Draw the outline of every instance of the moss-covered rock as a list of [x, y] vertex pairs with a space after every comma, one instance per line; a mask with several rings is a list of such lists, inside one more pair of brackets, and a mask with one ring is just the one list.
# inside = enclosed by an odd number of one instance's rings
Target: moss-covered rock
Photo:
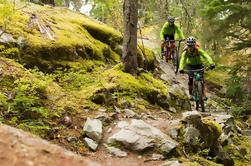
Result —
[[153, 71], [154, 70], [156, 66], [155, 61], [155, 56], [153, 51], [146, 47], [144, 47], [140, 44], [138, 44], [138, 49], [137, 53], [138, 59], [137, 57], [138, 65], [138, 66], [143, 68], [147, 70]]
[[[9, 48], [2, 51], [6, 57], [19, 59], [22, 63], [25, 63], [27, 67], [32, 67], [37, 66], [44, 71], [50, 71], [58, 66], [54, 62], [56, 61], [77, 61], [83, 59], [93, 59], [106, 62], [107, 61], [114, 63], [119, 61], [120, 56], [113, 51], [116, 45], [120, 44], [122, 41], [122, 34], [114, 29], [109, 27], [82, 14], [63, 8], [52, 8], [48, 6], [42, 6], [33, 4], [29, 4], [23, 11], [16, 11], [12, 16], [8, 24], [7, 33], [12, 34], [15, 39], [21, 36], [24, 38], [22, 45], [19, 50], [16, 48]], [[47, 36], [40, 33], [38, 28], [28, 28], [26, 26], [30, 16], [29, 12], [35, 14], [39, 19], [42, 26], [46, 27], [42, 19], [49, 23], [54, 32], [55, 36], [51, 36], [56, 40], [52, 42]], [[0, 24], [3, 24], [3, 20], [1, 18]], [[18, 55], [19, 57], [14, 57]]]
[[222, 134], [222, 130], [221, 126], [217, 122], [207, 119], [202, 119], [202, 123], [203, 123], [202, 127], [198, 128], [199, 131], [200, 129], [201, 136], [202, 138], [205, 142], [205, 148], [210, 148], [216, 145], [217, 145], [218, 139], [221, 134]]

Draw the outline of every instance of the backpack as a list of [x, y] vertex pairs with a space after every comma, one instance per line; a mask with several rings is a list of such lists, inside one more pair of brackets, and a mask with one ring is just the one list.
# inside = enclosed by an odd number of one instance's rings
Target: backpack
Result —
[[[199, 46], [198, 44], [194, 44], [196, 45], [194, 46], [196, 51], [196, 56], [199, 56], [198, 50]], [[186, 54], [189, 58], [189, 55], [188, 48], [184, 49], [186, 50]]]

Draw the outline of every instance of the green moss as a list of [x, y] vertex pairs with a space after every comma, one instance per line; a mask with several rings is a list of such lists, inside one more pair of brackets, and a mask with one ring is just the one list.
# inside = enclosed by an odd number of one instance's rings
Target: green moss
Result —
[[242, 129], [243, 130], [247, 129], [248, 126], [246, 126], [248, 125], [243, 122], [239, 120], [235, 120], [236, 125]]
[[9, 91], [13, 89], [14, 88], [14, 84], [15, 78], [11, 75], [2, 75], [4, 76], [0, 77], [0, 88], [1, 90], [5, 90]]
[[[244, 165], [251, 165], [249, 164], [251, 161], [251, 155], [250, 157], [251, 151], [251, 141], [245, 138], [245, 137], [241, 137], [238, 139], [238, 143], [237, 145], [233, 144], [230, 144], [224, 147], [224, 150], [228, 152], [230, 155], [230, 157], [234, 159], [234, 161], [235, 165], [239, 166]], [[240, 153], [240, 150], [245, 150], [246, 152], [246, 154], [244, 155]]]
[[225, 85], [225, 80], [229, 78], [229, 75], [227, 70], [221, 67], [218, 67], [214, 70], [212, 70], [205, 72], [205, 76], [206, 80], [208, 80], [216, 84], [224, 87]]
[[[59, 8], [51, 8], [47, 6], [32, 5], [35, 7], [28, 7], [22, 10], [29, 13], [36, 13], [38, 17], [41, 17], [49, 23], [54, 31], [56, 40], [52, 41], [45, 36], [41, 35], [38, 28], [33, 28], [27, 29], [26, 25], [29, 20], [29, 16], [20, 11], [16, 11], [12, 16], [8, 24], [7, 34], [8, 33], [12, 34], [16, 39], [20, 36], [24, 36], [25, 47], [20, 52], [20, 60], [29, 67], [37, 66], [41, 69], [45, 71], [49, 69], [58, 67], [52, 61], [78, 61], [82, 59], [93, 59], [105, 62], [108, 61], [112, 63], [119, 62], [120, 56], [113, 51], [115, 46], [121, 43], [122, 39], [122, 35], [117, 31], [103, 24], [89, 18], [79, 13], [67, 9]], [[11, 50], [7, 50], [6, 54], [10, 58], [14, 58], [13, 55], [19, 55], [17, 49], [13, 50], [11, 47]], [[42, 21], [41, 24], [45, 24]]]
[[109, 143], [108, 146], [117, 147], [115, 148], [124, 149], [125, 147], [125, 146], [117, 142], [113, 142], [115, 143]]
[[212, 161], [207, 160], [201, 157], [195, 156], [197, 157], [193, 157], [196, 162], [201, 165], [206, 166], [224, 166], [222, 164], [218, 164]]
[[137, 107], [138, 108], [142, 110], [145, 110], [147, 108], [143, 105], [138, 104]]
[[14, 47], [15, 48], [9, 48], [5, 50], [2, 52], [5, 57], [13, 59], [19, 59], [19, 49]]
[[220, 136], [222, 133], [222, 127], [217, 122], [209, 120], [210, 119], [202, 119], [203, 123], [205, 123], [207, 125], [210, 132], [214, 132], [215, 135]]
[[201, 136], [204, 141], [205, 145], [204, 145], [205, 147], [203, 148], [209, 148], [214, 146], [217, 141], [219, 137], [222, 133], [222, 129], [220, 125], [220, 124], [217, 123], [217, 122], [207, 119], [204, 118], [202, 119], [203, 125], [201, 128], [197, 128], [199, 129], [201, 134], [202, 134]]
[[144, 47], [140, 44], [138, 44], [137, 56], [138, 66], [147, 70], [153, 71], [155, 68], [155, 56], [153, 51], [146, 47]]

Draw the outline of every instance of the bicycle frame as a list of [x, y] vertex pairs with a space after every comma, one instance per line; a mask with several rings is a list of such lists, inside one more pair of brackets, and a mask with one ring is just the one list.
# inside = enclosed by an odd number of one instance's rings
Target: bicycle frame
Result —
[[[175, 42], [177, 41], [179, 42], [178, 50], [175, 51], [178, 51], [179, 54], [180, 45], [181, 41], [182, 41], [184, 40], [172, 40], [166, 39], [168, 40], [165, 40], [166, 54], [166, 58], [169, 58], [175, 56], [173, 54], [173, 50], [178, 48], [176, 47]], [[169, 53], [170, 53], [170, 57], [168, 54], [168, 50], [167, 52], [168, 48], [170, 48]], [[171, 43], [174, 43], [173, 48], [171, 44]]]
[[[194, 70], [184, 70], [184, 72], [188, 74], [190, 72], [194, 72], [197, 74], [194, 74], [193, 79], [193, 90], [192, 97], [195, 101], [199, 101], [198, 88], [198, 82], [202, 82], [204, 88], [204, 81], [202, 77], [201, 76], [200, 72], [205, 71], [203, 70], [207, 71], [211, 68], [208, 67], [206, 68], [205, 68]], [[204, 93], [203, 94], [204, 96]]]
[[200, 74], [200, 72], [196, 72], [198, 73], [194, 74], [194, 78], [193, 81], [194, 79], [193, 84], [193, 92], [192, 96], [195, 101], [199, 101], [198, 87], [198, 83], [199, 81], [202, 82], [202, 83], [204, 87], [204, 83], [202, 78]]

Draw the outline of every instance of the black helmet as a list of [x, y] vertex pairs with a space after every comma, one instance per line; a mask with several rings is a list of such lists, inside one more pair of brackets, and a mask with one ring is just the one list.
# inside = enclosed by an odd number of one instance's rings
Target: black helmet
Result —
[[191, 37], [188, 37], [186, 41], [186, 44], [189, 46], [193, 46], [197, 43], [196, 42], [195, 38]]
[[168, 22], [174, 22], [175, 20], [175, 18], [171, 16], [168, 18]]

